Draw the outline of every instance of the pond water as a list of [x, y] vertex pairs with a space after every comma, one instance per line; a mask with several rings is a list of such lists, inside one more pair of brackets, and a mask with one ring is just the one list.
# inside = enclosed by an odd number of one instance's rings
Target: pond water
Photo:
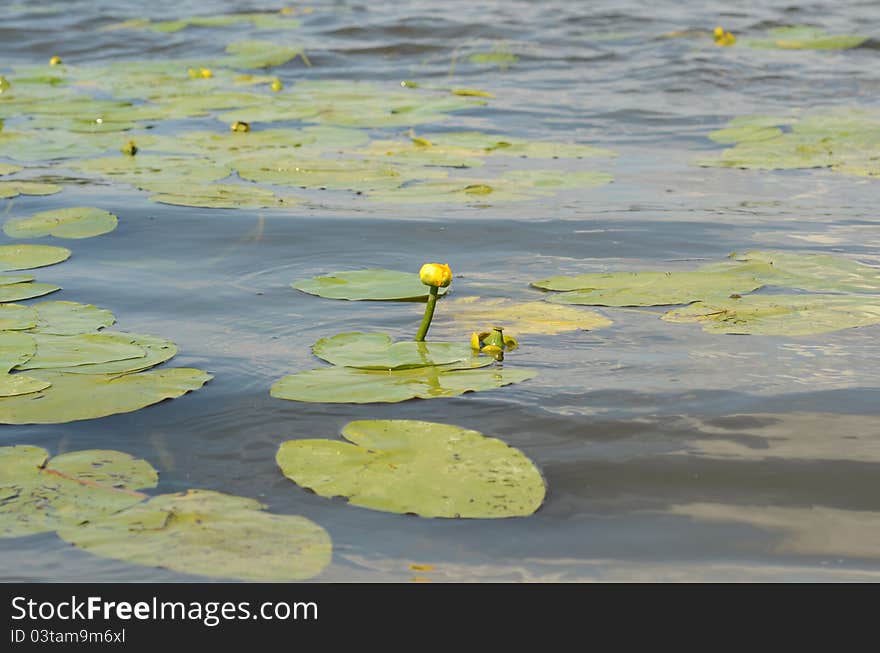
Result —
[[[449, 398], [366, 405], [303, 403], [270, 398], [269, 386], [284, 375], [321, 366], [309, 348], [320, 337], [358, 329], [411, 338], [424, 310], [420, 304], [331, 301], [292, 290], [292, 281], [339, 270], [383, 268], [416, 272], [427, 261], [448, 262], [455, 274], [452, 295], [543, 299], [529, 282], [555, 275], [618, 270], [691, 270], [740, 250], [829, 253], [880, 266], [879, 179], [822, 169], [750, 170], [696, 166], [694, 161], [725, 149], [706, 136], [737, 116], [839, 108], [880, 111], [880, 6], [872, 1], [652, 2], [310, 3], [297, 28], [268, 32], [250, 24], [163, 32], [103, 27], [138, 18], [161, 20], [229, 12], [227, 2], [70, 0], [6, 6], [0, 28], [0, 74], [60, 56], [68, 66], [88, 67], [123, 61], [217, 58], [229, 42], [258, 37], [302, 48], [307, 55], [267, 70], [289, 89], [304, 80], [366, 81], [397, 88], [404, 79], [429, 87], [478, 89], [492, 94], [486, 105], [443, 114], [435, 124], [415, 124], [416, 133], [479, 130], [525, 139], [589, 144], [617, 154], [576, 164], [613, 175], [613, 183], [514, 202], [387, 204], [347, 192], [294, 189], [300, 204], [269, 208], [217, 209], [161, 204], [126, 184], [91, 180], [33, 165], [36, 172], [62, 179], [63, 193], [0, 200], [0, 211], [11, 217], [71, 206], [98, 206], [120, 217], [111, 234], [80, 240], [48, 238], [31, 241], [69, 247], [75, 255], [62, 265], [36, 271], [37, 279], [64, 287], [51, 298], [89, 303], [113, 310], [119, 331], [160, 335], [178, 344], [174, 365], [204, 369], [215, 377], [199, 391], [134, 412], [72, 423], [0, 427], [0, 445], [32, 444], [56, 453], [85, 449], [116, 449], [148, 460], [161, 472], [156, 494], [202, 488], [258, 499], [273, 513], [306, 516], [326, 529], [333, 541], [333, 562], [313, 581], [523, 581], [552, 580], [823, 581], [880, 580], [880, 443], [879, 325], [804, 336], [719, 335], [657, 319], [664, 309], [587, 307], [614, 321], [607, 329], [524, 336], [504, 364], [537, 369], [536, 378], [501, 389]], [[531, 458], [547, 480], [546, 502], [531, 517], [487, 520], [426, 519], [362, 509], [304, 491], [281, 475], [274, 458], [280, 443], [295, 438], [338, 438], [342, 426], [355, 419], [419, 419], [459, 425], [502, 439]], [[0, 577], [22, 581], [193, 581], [205, 578], [91, 556], [49, 533], [0, 540]], [[847, 50], [717, 48], [710, 38], [663, 36], [675, 31], [708, 30], [720, 24], [738, 36], [796, 24], [876, 37]], [[158, 124], [152, 134], [205, 130], [228, 133], [228, 124], [207, 116]], [[431, 336], [468, 341], [444, 316], [442, 300]], [[373, 138], [406, 136], [410, 124], [365, 129]], [[277, 11], [274, 2], [236, 2], [235, 12]], [[546, 165], [564, 172], [576, 163], [561, 158]], [[252, 131], [280, 126], [252, 121]], [[503, 165], [489, 160], [481, 174]]]

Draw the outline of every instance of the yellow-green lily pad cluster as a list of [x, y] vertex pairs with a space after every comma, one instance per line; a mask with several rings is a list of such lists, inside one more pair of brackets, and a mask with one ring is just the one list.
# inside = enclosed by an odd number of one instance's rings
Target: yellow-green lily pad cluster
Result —
[[794, 169], [827, 168], [839, 173], [875, 178], [880, 177], [880, 111], [864, 110], [836, 110], [825, 112], [812, 112], [796, 117], [752, 116], [735, 119], [724, 129], [712, 133], [708, 136], [717, 142], [733, 145], [716, 156], [698, 160], [700, 166], [754, 169]]
[[829, 34], [825, 29], [809, 26], [791, 26], [774, 28], [767, 31], [765, 37], [749, 37], [741, 38], [736, 42], [751, 48], [789, 50], [844, 50], [858, 47], [868, 40], [867, 35]]
[[269, 514], [256, 500], [201, 489], [149, 497], [140, 490], [155, 488], [158, 482], [158, 473], [147, 461], [113, 450], [82, 450], [51, 457], [43, 448], [24, 445], [0, 448], [0, 463], [4, 472], [0, 485], [0, 537], [10, 538], [55, 531], [60, 538], [89, 553], [134, 564], [166, 568], [183, 573], [251, 581], [294, 581], [315, 577], [329, 564], [333, 550], [330, 537], [322, 527], [301, 516]]
[[450, 425], [412, 420], [366, 420], [351, 422], [343, 428], [342, 435], [349, 442], [321, 439], [292, 440], [283, 443], [277, 452], [276, 460], [284, 475], [299, 485], [325, 497], [345, 496], [351, 505], [387, 512], [416, 515], [431, 518], [503, 518], [531, 515], [541, 506], [545, 495], [545, 484], [540, 472], [525, 454], [501, 441], [472, 430]]
[[[763, 251], [752, 251], [731, 255], [728, 261], [707, 265], [690, 272], [636, 272], [590, 273], [568, 277], [554, 277], [534, 282], [535, 287], [559, 292], [547, 301], [570, 304], [616, 306], [653, 306], [687, 304], [684, 308], [672, 309], [662, 315], [662, 319], [669, 322], [695, 322], [711, 333], [792, 336], [819, 334], [850, 328], [880, 324], [880, 268], [829, 255]], [[761, 294], [747, 294], [762, 288]], [[775, 292], [781, 289], [790, 289], [786, 293]], [[807, 292], [791, 293], [791, 289]]]

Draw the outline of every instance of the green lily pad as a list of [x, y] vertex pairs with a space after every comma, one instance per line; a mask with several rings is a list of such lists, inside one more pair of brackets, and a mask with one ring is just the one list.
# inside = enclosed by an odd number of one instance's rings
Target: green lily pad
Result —
[[33, 195], [38, 196], [54, 194], [63, 191], [62, 187], [54, 184], [34, 182], [16, 181], [0, 181], [0, 199], [14, 198], [20, 195]]
[[47, 301], [29, 307], [25, 307], [35, 312], [36, 318], [32, 327], [34, 332], [61, 336], [66, 336], [96, 332], [115, 323], [115, 317], [110, 311], [91, 305], [67, 301]]
[[549, 297], [546, 301], [562, 304], [613, 306], [656, 306], [688, 303], [721, 295], [749, 292], [763, 286], [762, 282], [745, 274], [730, 272], [711, 272], [690, 271], [686, 272], [634, 272], [590, 273], [574, 276], [558, 276], [533, 282], [532, 286], [543, 289], [566, 292]]
[[608, 173], [589, 171], [572, 172], [568, 171], [532, 170], [517, 170], [505, 173], [501, 179], [506, 182], [510, 182], [537, 189], [575, 189], [597, 187], [613, 182], [613, 176]]
[[[294, 282], [291, 286], [298, 290], [325, 298], [358, 301], [364, 300], [381, 301], [395, 300], [406, 301], [426, 301], [430, 289], [422, 284], [417, 273], [411, 273], [380, 269], [369, 269], [367, 270], [336, 272], [326, 276], [321, 276]], [[441, 287], [438, 294], [443, 295], [447, 290]]]
[[[612, 321], [601, 315], [592, 311], [559, 305], [551, 305], [544, 301], [520, 302], [499, 298], [466, 297], [457, 299], [445, 300], [442, 315], [451, 319], [459, 330], [465, 333], [485, 331], [489, 326], [497, 325], [503, 327], [505, 331], [515, 334], [536, 334], [553, 335], [565, 332], [581, 330], [594, 330], [610, 326]], [[444, 322], [434, 319], [438, 326]]]
[[274, 515], [263, 511], [260, 503], [251, 499], [202, 490], [191, 490], [185, 493], [161, 495], [121, 511], [95, 518], [75, 526], [66, 526], [58, 531], [61, 538], [92, 554], [140, 565], [160, 567], [184, 573], [249, 581], [298, 581], [316, 576], [329, 564], [332, 554], [331, 539], [324, 529], [304, 517], [288, 515]]
[[34, 280], [34, 277], [31, 275], [5, 275], [0, 277], [0, 286], [4, 286], [16, 284], [21, 284], [30, 282]]
[[21, 330], [27, 330], [35, 327], [37, 323], [37, 315], [36, 311], [33, 307], [14, 304], [0, 304], [0, 331]]
[[856, 262], [846, 258], [820, 254], [806, 254], [771, 251], [749, 251], [731, 255], [731, 261], [705, 266], [701, 269], [708, 272], [739, 273], [755, 278], [763, 284], [819, 292], [833, 292], [880, 293], [880, 268]]
[[546, 193], [534, 188], [526, 188], [515, 182], [502, 179], [456, 179], [445, 181], [430, 181], [411, 184], [407, 186], [370, 191], [367, 195], [371, 200], [388, 203], [445, 203], [468, 204], [488, 206], [498, 203], [528, 200], [537, 198]]
[[[51, 383], [21, 374], [8, 374], [0, 375], [0, 397], [11, 397], [29, 394], [41, 391], [50, 387]], [[1, 494], [3, 489], [0, 489]]]
[[10, 164], [0, 163], [0, 176], [12, 174], [21, 171], [23, 168], [20, 166]]
[[150, 184], [148, 190], [158, 194], [150, 195], [150, 200], [161, 203], [181, 206], [211, 208], [267, 208], [292, 205], [298, 203], [300, 199], [290, 196], [280, 197], [271, 191], [251, 184], [189, 184], [182, 188], [179, 183], [169, 183], [165, 184]]
[[332, 367], [312, 370], [283, 377], [272, 386], [270, 393], [273, 397], [295, 401], [321, 403], [394, 403], [416, 398], [426, 399], [457, 396], [469, 392], [495, 389], [534, 378], [536, 371], [529, 369], [506, 369], [494, 366], [465, 370], [431, 366], [427, 367], [389, 371], [367, 370], [348, 367]]
[[584, 144], [567, 142], [535, 141], [511, 137], [505, 135], [471, 131], [466, 132], [450, 132], [428, 135], [427, 139], [435, 146], [450, 148], [463, 148], [469, 151], [481, 151], [485, 155], [495, 157], [509, 157], [543, 159], [571, 159], [616, 156], [614, 151]]
[[46, 295], [60, 290], [59, 286], [49, 284], [28, 282], [30, 283], [20, 283], [5, 285], [0, 285], [0, 303], [20, 301]]
[[0, 487], [0, 537], [16, 537], [55, 530], [64, 526], [77, 524], [107, 514], [111, 514], [143, 500], [145, 496], [135, 490], [156, 487], [157, 473], [147, 462], [116, 451], [93, 450], [75, 452], [47, 460], [48, 452], [41, 448], [29, 446], [10, 447], [0, 447], [0, 458], [4, 471], [4, 478]]
[[431, 366], [446, 366], [450, 369], [453, 364], [467, 361], [465, 367], [469, 367], [475, 357], [469, 343], [455, 343], [402, 341], [394, 342], [391, 337], [380, 333], [355, 333], [338, 334], [332, 337], [319, 339], [313, 346], [312, 351], [318, 357], [332, 364], [363, 369], [393, 370]]
[[111, 232], [116, 228], [118, 220], [114, 214], [103, 210], [89, 207], [76, 207], [37, 213], [29, 217], [8, 220], [3, 227], [5, 233], [14, 238], [33, 238], [51, 235], [60, 238], [80, 239], [96, 236]]
[[37, 346], [36, 354], [25, 363], [16, 367], [21, 370], [49, 369], [110, 362], [123, 360], [144, 358], [145, 351], [131, 342], [127, 334], [105, 333], [100, 334], [54, 335], [35, 333], [31, 335]]
[[67, 260], [71, 254], [70, 250], [62, 247], [25, 244], [0, 246], [0, 271], [11, 271], [32, 269], [56, 264]]
[[201, 387], [213, 377], [201, 370], [186, 368], [168, 368], [159, 370], [120, 376], [116, 374], [74, 374], [62, 373], [51, 370], [36, 370], [30, 373], [31, 377], [51, 383], [51, 387], [43, 391], [18, 397], [0, 398], [0, 423], [11, 424], [54, 424], [102, 417], [114, 414], [134, 411], [167, 399], [176, 398]]
[[275, 457], [283, 473], [297, 484], [325, 497], [345, 496], [350, 504], [375, 510], [434, 518], [505, 518], [531, 515], [541, 506], [545, 495], [545, 485], [539, 470], [522, 452], [497, 439], [488, 437], [478, 432], [451, 425], [411, 420], [354, 421], [344, 427], [342, 434], [350, 443], [316, 439], [284, 441]]
[[810, 294], [778, 295], [760, 295], [736, 296], [697, 303], [665, 313], [661, 319], [671, 322], [696, 322], [702, 324], [703, 330], [711, 333], [792, 336], [810, 335], [869, 325], [880, 324], [880, 296], [854, 295], [814, 295]]
[[198, 182], [197, 188], [204, 182], [218, 181], [229, 176], [231, 172], [231, 167], [221, 165], [208, 158], [183, 156], [167, 156], [139, 154], [135, 156], [117, 156], [94, 159], [85, 159], [65, 164], [69, 168], [125, 182], [142, 188], [157, 184], [163, 184], [180, 189], [178, 180], [182, 178], [192, 182]]
[[738, 126], [733, 126], [710, 133], [709, 138], [717, 143], [728, 144], [739, 142], [751, 142], [768, 140], [783, 135], [782, 130], [774, 126], [752, 125], [742, 125]]
[[856, 48], [869, 39], [865, 36], [855, 35], [830, 35], [823, 29], [806, 26], [793, 26], [768, 30], [768, 39], [748, 38], [739, 40], [742, 44], [752, 48], [769, 49], [797, 50], [806, 49], [835, 50]]
[[175, 343], [160, 337], [130, 333], [120, 334], [115, 333], [112, 335], [124, 336], [124, 341], [140, 348], [145, 352], [144, 357], [99, 363], [53, 368], [53, 371], [75, 374], [95, 374], [118, 375], [144, 371], [165, 362], [175, 356], [178, 350]]
[[27, 363], [36, 354], [37, 348], [36, 342], [30, 335], [14, 331], [0, 331], [0, 373], [6, 373], [14, 368]]
[[226, 52], [230, 55], [222, 60], [223, 65], [235, 68], [264, 68], [282, 65], [296, 58], [305, 56], [302, 48], [294, 48], [267, 41], [251, 40], [233, 42], [226, 47]]
[[251, 181], [311, 188], [368, 190], [374, 188], [397, 187], [407, 179], [397, 169], [368, 161], [352, 160], [334, 160], [326, 159], [304, 160], [297, 158], [290, 159], [288, 155], [284, 155], [284, 161], [274, 160], [267, 161], [242, 159], [234, 161], [233, 164], [241, 178]]

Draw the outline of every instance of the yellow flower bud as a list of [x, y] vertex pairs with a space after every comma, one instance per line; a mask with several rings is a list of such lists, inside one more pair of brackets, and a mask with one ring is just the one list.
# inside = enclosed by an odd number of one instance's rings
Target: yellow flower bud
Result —
[[51, 57], [49, 61], [49, 65], [53, 66], [58, 65], [62, 63], [62, 60], [58, 55]]
[[122, 146], [121, 151], [123, 153], [130, 156], [134, 156], [138, 152], [138, 148], [136, 144], [133, 140], [129, 140], [126, 144]]
[[203, 78], [211, 78], [213, 75], [213, 71], [212, 73], [211, 69], [205, 68], [201, 68], [199, 71], [199, 75]]
[[440, 288], [444, 288], [449, 286], [452, 280], [453, 275], [449, 266], [445, 264], [430, 263], [422, 266], [420, 270], [419, 275], [421, 282], [426, 285]]
[[249, 123], [242, 121], [234, 121], [230, 126], [231, 131], [236, 132], [250, 132], [250, 127]]
[[273, 92], [278, 92], [282, 90], [283, 88], [283, 83], [279, 80], [277, 79], [272, 82], [270, 87]]

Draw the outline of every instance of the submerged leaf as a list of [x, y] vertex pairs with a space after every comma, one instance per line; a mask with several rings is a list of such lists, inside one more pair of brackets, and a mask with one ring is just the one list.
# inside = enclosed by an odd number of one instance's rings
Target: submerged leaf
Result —
[[118, 220], [114, 214], [103, 210], [89, 207], [75, 207], [41, 212], [25, 218], [12, 219], [6, 222], [3, 228], [5, 233], [14, 238], [33, 238], [51, 235], [60, 238], [80, 239], [101, 235], [112, 231], [116, 228]]
[[380, 333], [342, 333], [329, 338], [322, 338], [314, 344], [312, 350], [315, 355], [331, 364], [366, 369], [389, 370], [443, 365], [450, 369], [452, 365], [466, 361], [465, 368], [471, 367], [475, 357], [468, 343], [455, 343], [403, 341], [394, 342], [391, 337]]
[[880, 296], [858, 295], [825, 295], [801, 294], [789, 295], [761, 295], [737, 296], [696, 303], [664, 314], [661, 319], [671, 322], [696, 322], [702, 324], [703, 330], [712, 333], [791, 336], [809, 335], [830, 332], [849, 328], [880, 324]]
[[[294, 282], [292, 286], [296, 289], [306, 293], [332, 299], [357, 300], [387, 300], [426, 301], [430, 290], [421, 282], [417, 273], [411, 273], [379, 269], [369, 269], [356, 271], [344, 271]], [[439, 295], [445, 294], [446, 288], [439, 288]]]
[[462, 427], [412, 420], [351, 421], [341, 432], [350, 443], [312, 439], [286, 441], [279, 449], [275, 459], [286, 477], [324, 497], [344, 496], [354, 505], [381, 511], [447, 518], [501, 518], [531, 515], [540, 507], [545, 495], [544, 481], [539, 471], [523, 453], [499, 440]]
[[333, 545], [327, 532], [312, 521], [300, 516], [271, 514], [262, 510], [263, 506], [255, 500], [204, 490], [191, 490], [185, 493], [160, 495], [121, 511], [92, 519], [79, 525], [62, 528], [58, 533], [61, 538], [89, 553], [134, 564], [166, 568], [183, 573], [251, 581], [298, 581], [316, 576], [330, 563]]
[[487, 367], [466, 370], [432, 366], [419, 368], [387, 371], [368, 370], [346, 367], [334, 367], [311, 370], [284, 377], [273, 385], [270, 393], [273, 397], [296, 401], [322, 403], [394, 403], [415, 398], [425, 399], [457, 396], [468, 392], [490, 390], [527, 380], [535, 376], [536, 372], [530, 369], [507, 369], [496, 367]]

